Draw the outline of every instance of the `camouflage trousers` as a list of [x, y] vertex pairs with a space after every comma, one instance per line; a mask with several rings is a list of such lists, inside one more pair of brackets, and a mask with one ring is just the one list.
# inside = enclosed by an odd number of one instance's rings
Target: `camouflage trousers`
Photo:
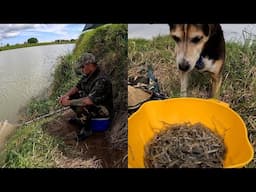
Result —
[[[85, 129], [90, 129], [88, 125], [89, 125], [89, 121], [93, 118], [105, 118], [110, 116], [110, 114], [108, 110], [105, 106], [99, 105], [91, 105], [89, 106], [84, 107], [78, 106], [71, 106], [70, 108], [76, 113], [77, 117], [80, 121], [85, 127]], [[70, 96], [70, 99], [77, 99], [82, 98], [77, 94]]]

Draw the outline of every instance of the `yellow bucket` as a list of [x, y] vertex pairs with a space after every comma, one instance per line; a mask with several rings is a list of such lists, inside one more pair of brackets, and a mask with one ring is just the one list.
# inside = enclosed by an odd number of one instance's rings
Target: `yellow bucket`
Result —
[[144, 168], [144, 145], [153, 137], [155, 133], [164, 128], [164, 123], [174, 124], [190, 122], [192, 124], [200, 122], [211, 129], [217, 131], [224, 139], [227, 151], [224, 161], [224, 168], [239, 168], [243, 167], [250, 162], [253, 158], [254, 153], [253, 148], [249, 141], [245, 124], [240, 116], [230, 108], [228, 104], [214, 99], [186, 98], [175, 98], [171, 99], [150, 101], [143, 104], [140, 109], [130, 116], [128, 120], [128, 168]]

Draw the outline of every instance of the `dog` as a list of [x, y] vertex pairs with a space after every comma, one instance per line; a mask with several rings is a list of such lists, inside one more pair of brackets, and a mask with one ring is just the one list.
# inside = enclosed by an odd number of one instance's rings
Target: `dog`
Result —
[[175, 46], [176, 62], [178, 68], [180, 72], [181, 88], [180, 92], [181, 96], [186, 97], [187, 93], [188, 81], [190, 72], [195, 68], [201, 72], [207, 72], [211, 75], [212, 85], [208, 95], [209, 97], [218, 98], [220, 93], [220, 89], [222, 81], [222, 74], [225, 58], [225, 42], [223, 32], [220, 24], [168, 24], [169, 26], [171, 36], [175, 42]]

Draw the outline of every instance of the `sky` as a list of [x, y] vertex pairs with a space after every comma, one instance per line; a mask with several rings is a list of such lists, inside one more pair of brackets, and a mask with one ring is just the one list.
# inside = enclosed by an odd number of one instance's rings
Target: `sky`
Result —
[[[168, 35], [169, 33], [169, 28], [168, 24], [129, 24], [128, 27], [128, 38], [143, 38], [150, 39], [153, 37], [160, 35]], [[225, 40], [229, 40], [228, 41], [232, 40], [239, 41], [243, 42], [244, 38], [256, 38], [256, 25], [254, 24], [221, 24], [224, 34]], [[244, 31], [248, 32], [249, 33], [244, 33]]]
[[[54, 41], [58, 39], [77, 39], [82, 32], [83, 28], [84, 28], [85, 24], [0, 24], [0, 46], [3, 46], [7, 44], [12, 45], [18, 43], [22, 44], [28, 40], [29, 38], [33, 37], [37, 38], [39, 42], [45, 42]], [[169, 34], [168, 24], [129, 24], [128, 29], [129, 33], [128, 34], [129, 38], [143, 37], [146, 38], [152, 38], [152, 36], [167, 34]], [[242, 31], [245, 29], [250, 32], [256, 33], [256, 25], [248, 24], [222, 24], [224, 35], [227, 39], [242, 39]]]
[[47, 42], [54, 41], [58, 39], [66, 39], [68, 40], [73, 39], [77, 39], [82, 32], [83, 28], [84, 28], [85, 24], [0, 24], [0, 46], [4, 46], [8, 43], [9, 45], [13, 45], [17, 43], [22, 44], [28, 40], [29, 38], [33, 37], [37, 38], [39, 42]]

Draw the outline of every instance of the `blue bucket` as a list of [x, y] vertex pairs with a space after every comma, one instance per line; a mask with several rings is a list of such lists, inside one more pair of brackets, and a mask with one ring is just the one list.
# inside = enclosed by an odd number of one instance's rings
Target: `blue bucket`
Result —
[[93, 132], [101, 132], [105, 131], [109, 128], [111, 120], [109, 119], [111, 118], [92, 118], [90, 122], [90, 126]]

